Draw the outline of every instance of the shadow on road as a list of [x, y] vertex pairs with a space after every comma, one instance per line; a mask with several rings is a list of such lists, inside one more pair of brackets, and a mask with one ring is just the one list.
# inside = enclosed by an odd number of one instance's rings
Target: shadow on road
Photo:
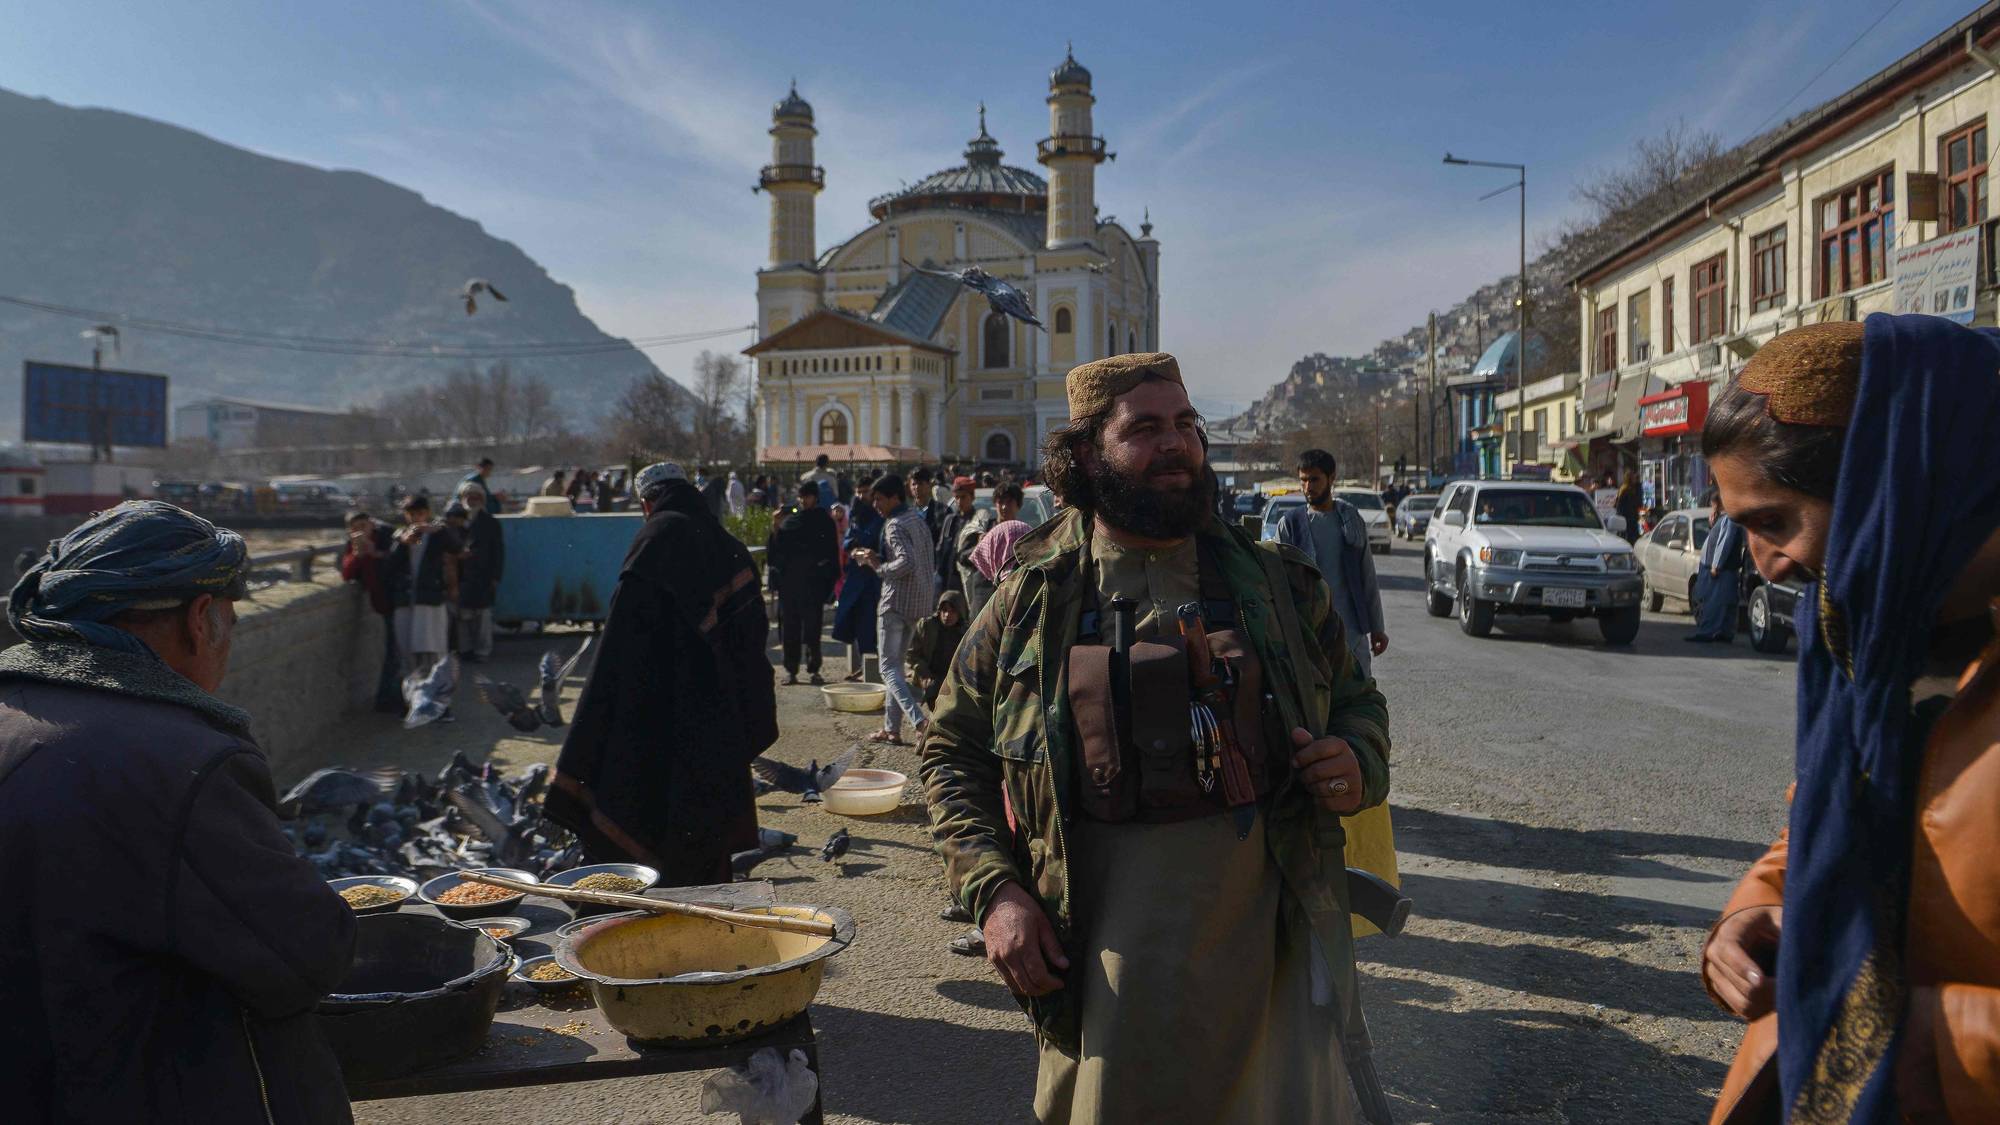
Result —
[[[1795, 652], [1765, 655], [1750, 647], [1747, 635], [1739, 634], [1734, 643], [1692, 644], [1683, 639], [1695, 630], [1691, 621], [1643, 617], [1637, 638], [1628, 646], [1612, 646], [1605, 644], [1595, 618], [1579, 618], [1560, 624], [1538, 615], [1496, 614], [1494, 631], [1484, 642], [1549, 644], [1564, 647], [1594, 647], [1617, 651], [1636, 650], [1659, 656], [1674, 656], [1713, 660], [1739, 660], [1763, 663], [1788, 663], [1795, 660]], [[1456, 628], [1455, 619], [1440, 623]], [[1384, 589], [1389, 589], [1386, 578], [1380, 580]], [[1415, 588], [1421, 589], [1420, 579]]]
[[1400, 889], [1416, 903], [1415, 912], [1422, 917], [1467, 923], [1508, 932], [1546, 934], [1618, 943], [1644, 942], [1653, 936], [1635, 927], [1665, 925], [1702, 929], [1714, 921], [1714, 911], [1634, 897], [1537, 887], [1485, 879], [1444, 877], [1406, 872]]
[[1738, 861], [1746, 865], [1763, 854], [1769, 843], [1693, 835], [1617, 830], [1583, 830], [1525, 825], [1412, 807], [1396, 807], [1393, 813], [1398, 851], [1482, 864], [1564, 873], [1597, 874], [1670, 879], [1693, 882], [1717, 882], [1729, 877], [1691, 870], [1649, 858], [1660, 854]]
[[1429, 1006], [1428, 985], [1373, 975], [1363, 984], [1378, 1065], [1390, 1096], [1398, 1103], [1397, 1119], [1460, 1123], [1519, 1119], [1590, 1123], [1705, 1120], [1725, 1070], [1721, 1063], [1663, 1050], [1632, 1036], [1606, 1020], [1546, 1011], [1487, 1009], [1453, 1012]]
[[936, 982], [935, 989], [938, 994], [948, 999], [971, 1006], [996, 1011], [1013, 1012], [1021, 1010], [1005, 986], [993, 981], [947, 979]]
[[[902, 1122], [911, 1125], [953, 1125], [970, 1120], [1029, 1120], [1036, 1052], [1033, 1038], [1014, 1025], [1005, 1030], [971, 1027], [945, 1019], [907, 1017], [820, 1004], [813, 1007], [813, 1022], [823, 1046], [830, 1039], [868, 1046], [840, 1053], [840, 1065], [824, 1076], [827, 1109], [867, 1121]], [[1026, 1084], [1016, 1087], [1015, 1079], [1028, 1075]]]

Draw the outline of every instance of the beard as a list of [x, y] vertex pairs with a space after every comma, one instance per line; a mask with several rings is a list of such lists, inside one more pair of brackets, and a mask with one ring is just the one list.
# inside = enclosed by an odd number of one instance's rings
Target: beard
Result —
[[[1199, 528], [1215, 510], [1215, 477], [1191, 457], [1158, 458], [1143, 472], [1128, 471], [1101, 458], [1089, 474], [1097, 515], [1124, 532], [1150, 539], [1171, 540], [1185, 538]], [[1190, 483], [1183, 486], [1161, 485], [1152, 478], [1171, 471], [1184, 471], [1190, 475]]]

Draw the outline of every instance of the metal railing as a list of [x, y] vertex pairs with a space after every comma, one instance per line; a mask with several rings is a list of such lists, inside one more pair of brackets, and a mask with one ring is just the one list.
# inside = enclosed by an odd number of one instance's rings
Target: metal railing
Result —
[[345, 551], [347, 544], [343, 542], [317, 545], [260, 555], [252, 555], [248, 561], [248, 569], [253, 572], [288, 566], [291, 570], [291, 581], [307, 582], [312, 580], [314, 560], [321, 555], [339, 555]]
[[763, 166], [760, 170], [760, 186], [766, 187], [782, 183], [809, 183], [817, 187], [824, 187], [824, 171], [823, 166], [794, 164], [772, 164]]
[[1066, 135], [1043, 138], [1037, 142], [1038, 158], [1044, 160], [1054, 156], [1083, 155], [1102, 158], [1107, 157], [1105, 137], [1098, 136]]

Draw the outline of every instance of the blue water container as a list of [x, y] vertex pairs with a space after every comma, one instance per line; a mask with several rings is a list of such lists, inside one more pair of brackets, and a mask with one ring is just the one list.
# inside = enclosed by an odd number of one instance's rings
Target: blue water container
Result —
[[494, 605], [494, 620], [499, 624], [601, 622], [606, 619], [622, 563], [645, 517], [636, 512], [538, 517], [507, 515], [498, 516], [505, 544], [505, 567]]

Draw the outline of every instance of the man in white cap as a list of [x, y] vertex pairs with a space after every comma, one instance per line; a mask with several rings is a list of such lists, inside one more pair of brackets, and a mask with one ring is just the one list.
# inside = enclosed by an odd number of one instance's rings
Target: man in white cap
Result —
[[731, 882], [730, 856], [759, 844], [748, 762], [776, 740], [774, 675], [765, 649], [769, 625], [749, 551], [726, 531], [679, 465], [662, 461], [640, 471], [633, 490], [647, 516], [621, 568], [596, 661], [559, 759], [547, 804], [549, 815], [578, 833], [592, 862], [633, 861], [656, 867], [670, 887]]

